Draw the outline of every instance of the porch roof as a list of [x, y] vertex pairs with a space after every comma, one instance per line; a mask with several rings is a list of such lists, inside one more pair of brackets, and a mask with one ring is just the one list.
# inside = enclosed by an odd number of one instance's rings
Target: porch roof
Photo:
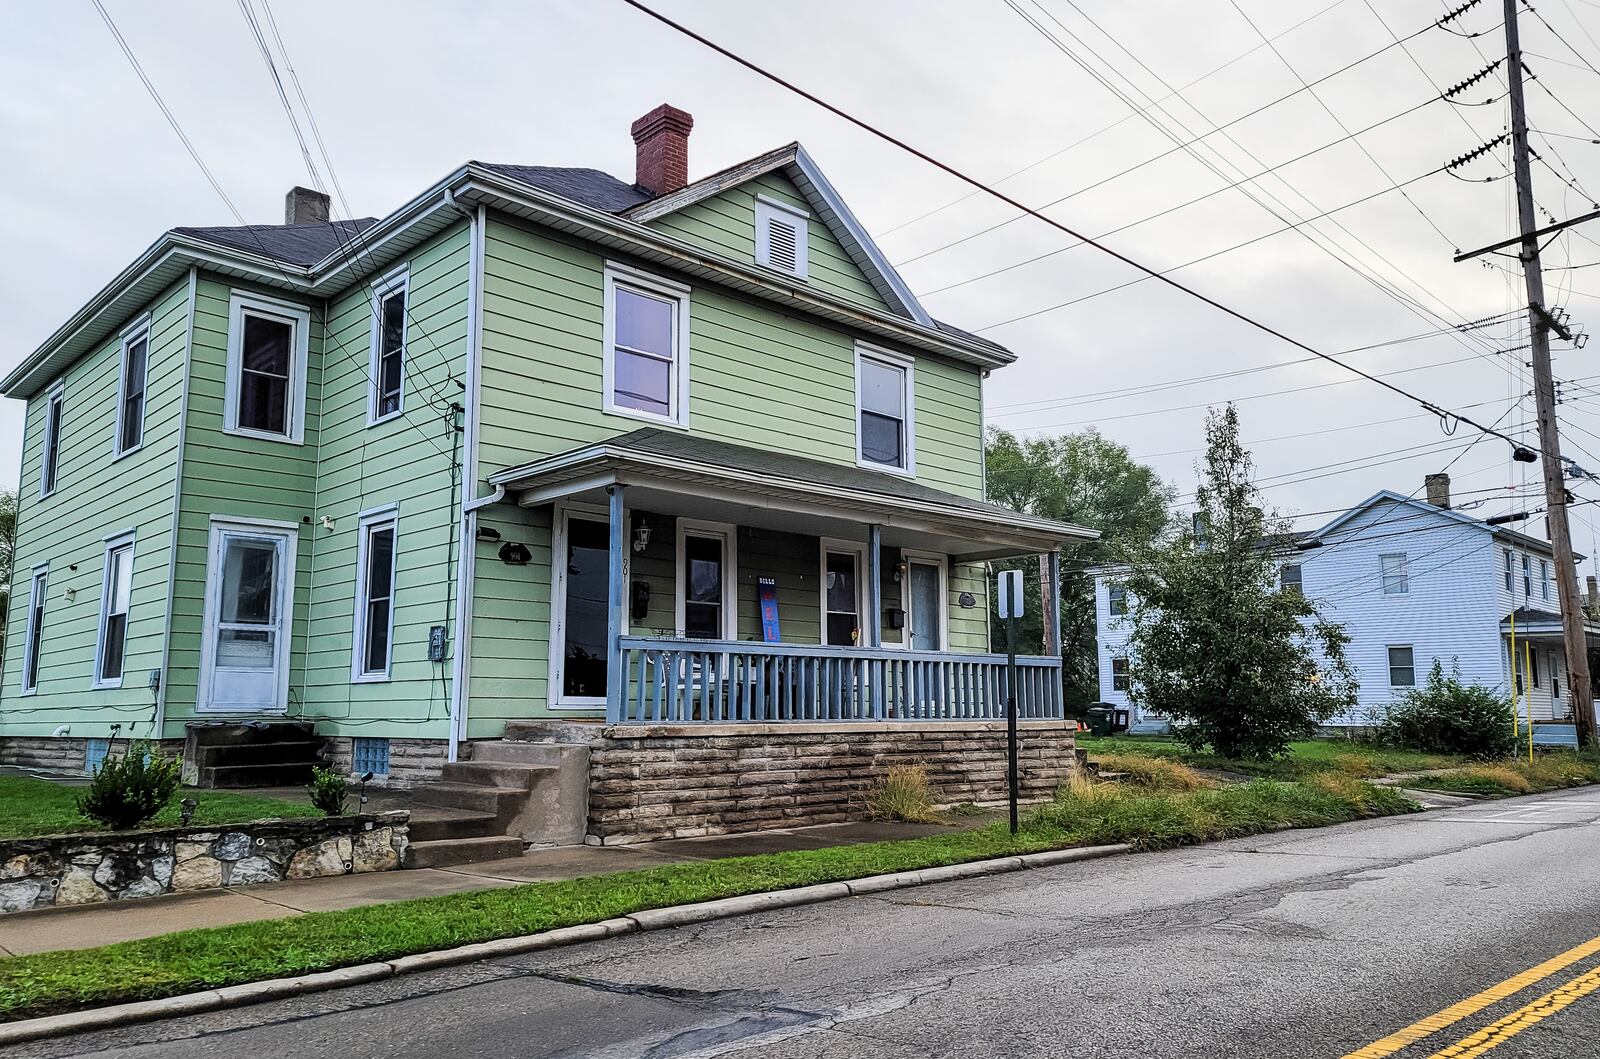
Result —
[[646, 427], [599, 443], [501, 470], [488, 478], [527, 507], [599, 493], [612, 483], [630, 487], [629, 507], [646, 508], [674, 499], [693, 498], [745, 522], [764, 511], [783, 515], [781, 524], [801, 528], [794, 516], [810, 516], [823, 522], [872, 524], [939, 539], [940, 550], [966, 561], [1020, 554], [1051, 552], [1066, 542], [1098, 538], [1096, 530], [1025, 514], [932, 488], [896, 475]]
[[[1518, 636], [1552, 636], [1559, 637], [1563, 635], [1562, 616], [1557, 612], [1525, 607], [1517, 609], [1501, 621], [1501, 630], [1508, 633], [1514, 628]], [[1585, 621], [1585, 635], [1600, 635], [1600, 624], [1593, 621]]]

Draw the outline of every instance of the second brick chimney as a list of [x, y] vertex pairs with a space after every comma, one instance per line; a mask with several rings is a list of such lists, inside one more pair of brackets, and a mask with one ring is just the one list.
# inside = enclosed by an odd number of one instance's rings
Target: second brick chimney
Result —
[[694, 123], [691, 114], [666, 104], [662, 104], [634, 122], [631, 127], [631, 133], [636, 145], [636, 184], [657, 195], [669, 194], [687, 185], [688, 162], [687, 142]]
[[295, 186], [288, 192], [285, 202], [285, 224], [327, 223], [330, 217], [330, 198], [327, 194], [300, 186]]

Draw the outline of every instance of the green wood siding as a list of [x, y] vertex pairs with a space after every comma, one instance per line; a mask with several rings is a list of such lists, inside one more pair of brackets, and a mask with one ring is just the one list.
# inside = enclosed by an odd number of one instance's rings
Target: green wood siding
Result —
[[[16, 548], [0, 703], [0, 734], [46, 735], [61, 723], [71, 723], [73, 737], [107, 736], [111, 724], [120, 724], [123, 736], [150, 737], [155, 698], [147, 688], [148, 673], [161, 667], [165, 636], [175, 477], [189, 318], [187, 279], [165, 290], [128, 323], [149, 312], [150, 325], [144, 434], [141, 448], [113, 461], [121, 361], [121, 337], [112, 337], [66, 372], [57, 488], [47, 499], [39, 496], [47, 392], [28, 402], [23, 441]], [[135, 531], [133, 577], [122, 688], [91, 690], [100, 614], [105, 538], [129, 528]], [[24, 697], [20, 693], [32, 566], [49, 562], [46, 614], [42, 632], [38, 692]]]
[[818, 290], [883, 311], [889, 306], [791, 181], [781, 173], [772, 172], [650, 222], [651, 226], [742, 262], [755, 262], [755, 222], [757, 195], [762, 195], [810, 214], [808, 226], [808, 284]]

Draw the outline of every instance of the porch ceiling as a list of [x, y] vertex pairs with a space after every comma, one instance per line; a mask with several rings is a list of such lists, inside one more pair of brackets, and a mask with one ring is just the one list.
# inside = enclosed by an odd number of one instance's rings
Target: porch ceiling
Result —
[[937, 490], [879, 471], [837, 465], [654, 429], [646, 429], [495, 473], [489, 480], [527, 507], [564, 499], [600, 500], [610, 484], [625, 485], [628, 508], [822, 536], [862, 538], [865, 525], [878, 524], [885, 545], [929, 549], [966, 561], [1051, 552], [1069, 541], [1095, 539], [1096, 531], [1020, 513]]
[[[1564, 635], [1561, 615], [1557, 612], [1520, 608], [1501, 620], [1501, 631], [1508, 635], [1514, 631], [1517, 637], [1538, 640], [1549, 639], [1559, 641]], [[1600, 636], [1600, 624], [1585, 621], [1585, 632], [1587, 636]]]

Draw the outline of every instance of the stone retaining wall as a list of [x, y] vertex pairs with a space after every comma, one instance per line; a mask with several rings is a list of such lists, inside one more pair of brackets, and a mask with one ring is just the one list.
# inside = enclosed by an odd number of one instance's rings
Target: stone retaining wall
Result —
[[78, 905], [152, 897], [163, 893], [388, 870], [402, 867], [408, 840], [408, 811], [328, 818], [269, 820], [213, 828], [187, 827], [0, 840], [0, 914], [50, 906]]
[[[65, 775], [84, 775], [87, 753], [87, 739], [82, 737], [34, 737], [8, 736], [0, 738], [0, 765], [10, 765]], [[184, 740], [158, 740], [155, 745], [165, 753], [176, 756], [183, 751]], [[128, 738], [120, 736], [111, 742], [111, 754], [121, 757], [129, 743]]]
[[[866, 817], [865, 792], [895, 764], [923, 765], [940, 805], [998, 803], [1007, 800], [1006, 727], [1002, 722], [903, 722], [895, 723], [610, 727], [590, 745], [589, 842], [609, 845], [839, 822]], [[1048, 799], [1077, 769], [1073, 725], [1058, 721], [1025, 721], [1019, 727], [1020, 796], [1027, 802]]]

